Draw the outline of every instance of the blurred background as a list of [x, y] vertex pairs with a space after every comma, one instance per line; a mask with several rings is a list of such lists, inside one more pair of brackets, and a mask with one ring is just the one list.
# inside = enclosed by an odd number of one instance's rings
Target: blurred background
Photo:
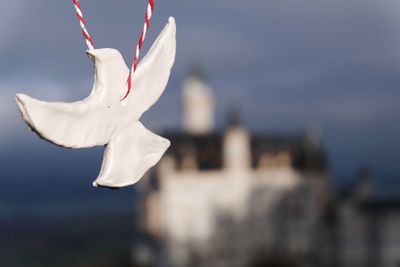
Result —
[[[144, 55], [171, 15], [177, 20], [177, 56], [168, 87], [160, 100], [141, 120], [148, 128], [170, 139], [173, 145], [159, 165], [136, 186], [115, 191], [91, 188], [102, 161], [103, 148], [65, 150], [49, 144], [30, 132], [21, 119], [13, 97], [19, 91], [43, 100], [68, 102], [84, 98], [90, 93], [93, 80], [93, 65], [85, 54], [85, 47], [71, 1], [15, 0], [2, 3], [0, 16], [0, 265], [9, 267], [60, 266], [64, 267], [141, 266], [250, 266], [400, 266], [400, 140], [400, 2], [396, 0], [284, 0], [156, 1], [156, 8], [142, 53]], [[81, 4], [91, 34], [97, 48], [110, 47], [120, 50], [129, 66], [143, 24], [146, 1], [97, 1], [82, 0]]]

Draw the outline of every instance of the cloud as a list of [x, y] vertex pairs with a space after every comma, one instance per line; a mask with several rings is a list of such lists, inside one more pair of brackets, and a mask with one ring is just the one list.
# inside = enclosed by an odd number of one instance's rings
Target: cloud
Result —
[[[219, 111], [223, 112], [239, 101], [252, 128], [269, 129], [284, 127], [300, 128], [313, 121], [320, 121], [329, 129], [341, 128], [342, 133], [355, 132], [362, 128], [365, 136], [378, 144], [380, 136], [373, 130], [379, 126], [383, 132], [391, 133], [384, 127], [399, 111], [395, 106], [399, 98], [400, 44], [400, 2], [396, 0], [343, 0], [331, 1], [309, 0], [264, 0], [244, 1], [240, 0], [194, 1], [171, 0], [158, 3], [144, 47], [143, 55], [164, 25], [168, 16], [173, 15], [177, 18], [178, 56], [170, 85], [166, 93], [156, 107], [150, 111], [146, 118], [163, 127], [179, 125], [179, 87], [190, 63], [196, 59], [204, 64], [208, 79], [217, 92]], [[0, 122], [0, 139], [4, 140], [19, 133], [21, 122], [12, 96], [19, 90], [42, 99], [68, 101], [85, 97], [91, 88], [92, 66], [84, 54], [85, 47], [71, 1], [47, 1], [15, 0], [3, 2], [0, 12]], [[97, 47], [116, 47], [130, 63], [143, 20], [145, 4], [139, 1], [122, 0], [117, 3], [111, 1], [81, 2], [90, 31]], [[329, 142], [338, 145], [339, 135], [331, 135]], [[353, 147], [342, 145], [348, 153]], [[355, 133], [352, 138], [358, 139]]]
[[15, 43], [17, 38], [16, 33], [20, 32], [22, 29], [26, 29], [30, 25], [24, 25], [24, 18], [32, 9], [35, 3], [31, 1], [27, 0], [15, 0], [2, 3], [2, 7], [0, 10], [0, 16], [1, 20], [0, 27], [0, 49], [4, 49], [10, 44]]

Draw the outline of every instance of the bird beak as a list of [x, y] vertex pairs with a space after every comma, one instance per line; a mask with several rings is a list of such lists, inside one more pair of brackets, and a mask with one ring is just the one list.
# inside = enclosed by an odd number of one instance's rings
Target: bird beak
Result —
[[96, 59], [97, 55], [96, 50], [87, 50], [86, 52], [90, 59], [91, 58], [92, 60]]

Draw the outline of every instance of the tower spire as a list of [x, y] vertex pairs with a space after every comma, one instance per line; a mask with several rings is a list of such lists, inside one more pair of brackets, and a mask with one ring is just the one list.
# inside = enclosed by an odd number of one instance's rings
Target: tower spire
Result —
[[215, 102], [213, 90], [211, 88], [205, 81], [203, 72], [201, 67], [197, 64], [192, 67], [189, 75], [183, 85], [182, 97], [183, 101], [183, 127], [185, 132], [196, 135], [202, 135], [211, 133], [214, 129], [215, 123]]

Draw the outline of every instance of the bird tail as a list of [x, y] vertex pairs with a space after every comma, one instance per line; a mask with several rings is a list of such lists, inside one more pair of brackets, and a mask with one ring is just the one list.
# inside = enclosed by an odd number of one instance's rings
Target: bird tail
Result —
[[170, 145], [170, 141], [153, 133], [147, 129], [139, 122], [130, 125], [122, 132], [113, 137], [110, 142], [106, 147], [104, 154], [103, 163], [98, 177], [93, 184], [96, 187], [101, 187], [118, 188], [132, 185], [139, 181], [150, 168], [157, 164]]

